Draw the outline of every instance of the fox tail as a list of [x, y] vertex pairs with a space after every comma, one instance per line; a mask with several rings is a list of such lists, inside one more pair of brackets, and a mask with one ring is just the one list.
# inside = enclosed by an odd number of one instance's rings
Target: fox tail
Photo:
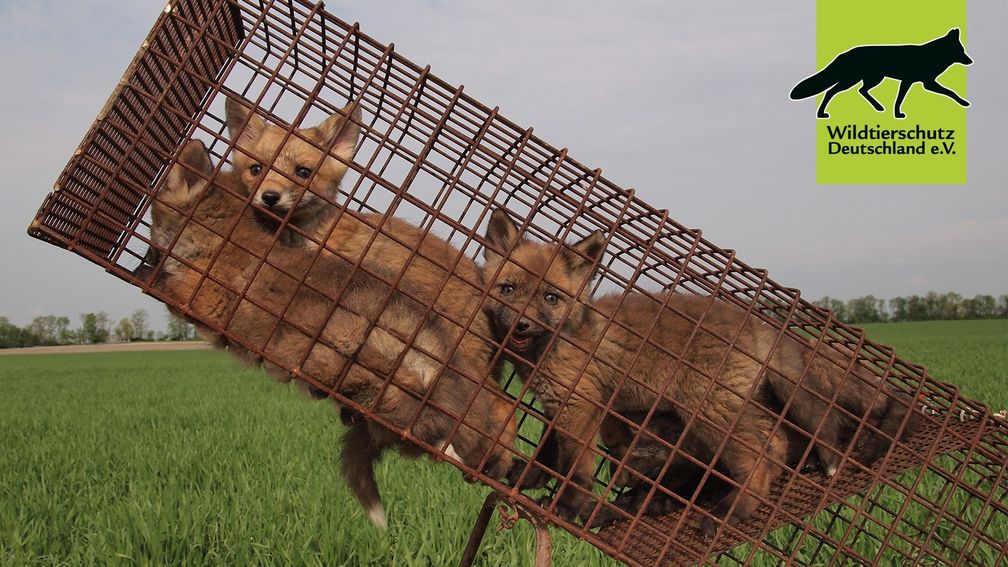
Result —
[[791, 100], [798, 100], [807, 98], [817, 94], [825, 90], [837, 82], [833, 75], [832, 63], [820, 71], [798, 83], [792, 90], [789, 95]]
[[385, 530], [388, 525], [374, 473], [374, 463], [379, 456], [378, 450], [373, 446], [365, 423], [359, 422], [350, 426], [344, 434], [341, 458], [341, 466], [344, 479], [355, 496], [366, 512], [369, 519], [376, 527]]

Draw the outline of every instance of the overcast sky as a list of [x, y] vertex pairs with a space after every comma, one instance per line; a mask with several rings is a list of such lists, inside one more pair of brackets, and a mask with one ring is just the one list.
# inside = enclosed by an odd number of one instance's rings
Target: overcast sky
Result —
[[[975, 63], [968, 72], [968, 184], [961, 186], [843, 186], [815, 184], [814, 101], [790, 102], [787, 92], [815, 67], [815, 3], [808, 0], [764, 2], [526, 2], [328, 2], [326, 8], [382, 42], [395, 42], [397, 51], [453, 84], [465, 84], [466, 92], [537, 134], [590, 167], [601, 167], [609, 180], [629, 189], [687, 226], [701, 228], [711, 242], [735, 250], [745, 263], [768, 269], [772, 278], [814, 300], [826, 294], [845, 299], [870, 293], [883, 298], [935, 291], [1002, 294], [1008, 292], [1008, 11], [1002, 1], [970, 2], [966, 44]], [[21, 326], [42, 313], [67, 314], [75, 323], [80, 312], [105, 310], [114, 320], [145, 307], [163, 324], [163, 307], [79, 257], [25, 236], [28, 223], [166, 2], [162, 0], [0, 1], [0, 110], [3, 114], [0, 155], [5, 205], [0, 208], [0, 313]]]

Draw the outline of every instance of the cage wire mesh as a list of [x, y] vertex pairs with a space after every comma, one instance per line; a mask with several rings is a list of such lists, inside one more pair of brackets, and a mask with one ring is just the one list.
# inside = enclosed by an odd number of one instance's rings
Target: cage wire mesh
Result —
[[[575, 160], [396, 52], [325, 11], [320, 2], [189, 0], [169, 3], [33, 220], [29, 234], [81, 255], [189, 317], [229, 350], [342, 405], [347, 421], [388, 447], [410, 452], [419, 447], [493, 488], [501, 497], [632, 565], [712, 563], [1003, 565], [1008, 533], [1006, 420], [847, 326], [735, 257]], [[529, 299], [512, 302], [500, 294], [507, 261], [491, 267], [490, 257], [509, 254], [533, 289], [556, 287], [547, 265], [598, 275], [570, 285], [562, 315], [546, 322]], [[245, 182], [236, 164], [250, 159], [289, 186], [306, 187], [288, 210], [263, 208], [264, 182]], [[305, 172], [285, 164], [285, 152], [250, 153], [240, 135], [268, 123], [278, 137], [273, 149], [299, 143], [317, 162]], [[297, 216], [298, 207], [313, 200], [336, 223], [356, 223], [366, 236], [353, 255], [333, 243], [340, 229], [313, 230]], [[314, 192], [326, 168], [345, 169], [339, 195]], [[541, 326], [544, 345], [534, 353], [523, 348], [523, 324]], [[224, 224], [205, 203], [214, 200], [233, 213]], [[483, 283], [472, 260], [487, 251], [487, 283]], [[520, 256], [518, 234], [544, 257]], [[586, 341], [570, 338], [586, 325], [597, 330]], [[227, 100], [246, 110], [236, 125]], [[506, 211], [490, 234], [493, 210]], [[321, 131], [331, 115], [338, 129]], [[174, 229], [157, 235], [166, 217]]]

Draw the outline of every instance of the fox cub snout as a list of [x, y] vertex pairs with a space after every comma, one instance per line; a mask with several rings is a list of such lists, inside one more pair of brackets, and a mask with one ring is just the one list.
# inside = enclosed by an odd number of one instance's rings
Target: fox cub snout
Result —
[[[315, 127], [294, 129], [290, 134], [284, 128], [270, 124], [237, 99], [227, 98], [225, 111], [226, 123], [237, 150], [233, 152], [234, 169], [243, 186], [255, 191], [254, 204], [282, 218], [291, 213], [290, 222], [302, 228], [309, 228], [323, 216], [322, 211], [336, 201], [341, 181], [348, 169], [347, 163], [352, 159], [359, 136], [360, 110], [351, 103]], [[330, 148], [328, 155], [319, 148]]]

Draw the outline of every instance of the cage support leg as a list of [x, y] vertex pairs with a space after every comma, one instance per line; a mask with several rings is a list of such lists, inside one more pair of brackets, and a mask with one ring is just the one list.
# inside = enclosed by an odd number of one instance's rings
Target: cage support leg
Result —
[[552, 546], [551, 539], [547, 524], [540, 518], [526, 514], [522, 515], [532, 524], [535, 530], [536, 546], [535, 567], [550, 567], [551, 563]]
[[496, 492], [491, 492], [486, 498], [477, 518], [472, 530], [466, 547], [463, 553], [460, 563], [460, 567], [467, 567], [471, 566], [484, 536], [494, 509], [500, 498]]
[[[529, 511], [519, 504], [514, 504], [517, 513], [511, 518], [502, 518], [502, 527], [511, 528], [517, 519], [522, 518], [528, 521], [534, 527], [536, 540], [535, 567], [551, 567], [552, 544], [547, 523], [537, 516]], [[495, 492], [491, 492], [486, 498], [471, 532], [467, 545], [460, 561], [460, 567], [468, 567], [472, 565], [485, 534], [495, 507], [501, 502], [501, 496]]]

